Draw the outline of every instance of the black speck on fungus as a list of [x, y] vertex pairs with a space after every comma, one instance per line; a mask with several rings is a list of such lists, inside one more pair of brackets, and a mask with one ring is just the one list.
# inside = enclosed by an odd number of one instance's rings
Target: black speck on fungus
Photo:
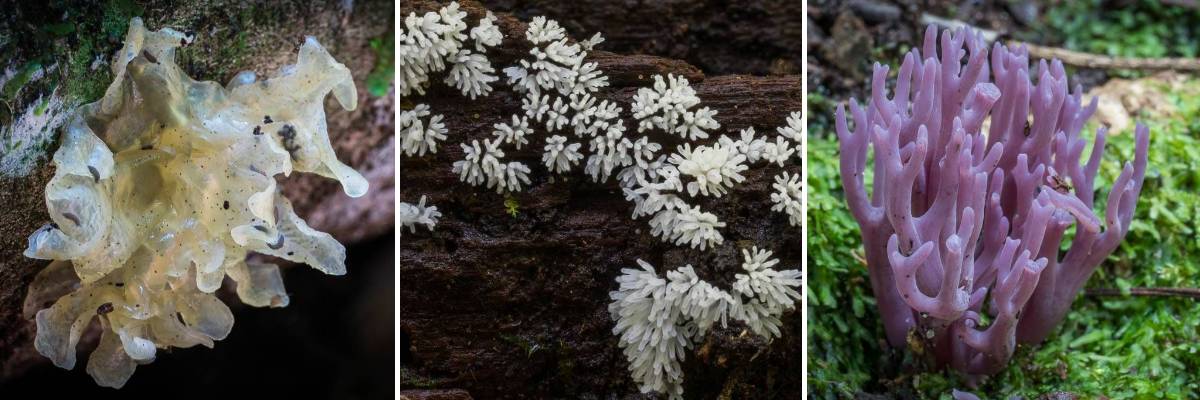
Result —
[[284, 149], [288, 151], [293, 161], [297, 160], [296, 153], [300, 147], [295, 143], [296, 131], [292, 125], [289, 124], [284, 126], [277, 132], [281, 139]]

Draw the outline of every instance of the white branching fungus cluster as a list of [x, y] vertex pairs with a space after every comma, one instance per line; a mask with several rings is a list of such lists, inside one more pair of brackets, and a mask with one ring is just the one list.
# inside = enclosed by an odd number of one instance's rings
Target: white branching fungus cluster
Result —
[[426, 206], [426, 196], [422, 195], [417, 204], [412, 204], [404, 202], [399, 202], [398, 215], [398, 220], [402, 229], [405, 227], [409, 228], [410, 232], [415, 232], [417, 224], [424, 225], [427, 229], [432, 230], [437, 223], [437, 219], [441, 217], [441, 213], [438, 211], [436, 206]]
[[696, 180], [687, 184], [687, 192], [694, 197], [698, 191], [701, 195], [720, 197], [736, 183], [742, 182], [745, 178], [739, 173], [749, 168], [744, 163], [747, 157], [737, 151], [736, 147], [730, 146], [725, 146], [718, 144], [711, 146], [699, 146], [693, 151], [688, 143], [683, 145], [670, 158], [671, 163], [675, 164], [681, 174], [686, 175]]
[[799, 297], [800, 272], [796, 270], [776, 270], [777, 259], [771, 258], [772, 252], [756, 248], [744, 251], [743, 274], [737, 274], [732, 293], [719, 289], [699, 278], [690, 264], [667, 273], [664, 280], [648, 262], [637, 260], [641, 269], [626, 268], [617, 279], [619, 289], [610, 293], [609, 313], [617, 323], [613, 330], [629, 363], [629, 369], [643, 394], [653, 391], [667, 394], [673, 399], [682, 397], [683, 374], [680, 364], [689, 348], [704, 335], [718, 321], [725, 327], [729, 318], [743, 322], [756, 334], [769, 339], [780, 336], [780, 318], [784, 312], [794, 308]]
[[[535, 127], [553, 133], [569, 129], [580, 139], [591, 139], [589, 146], [592, 156], [588, 159], [586, 168], [596, 181], [607, 179], [616, 168], [636, 163], [628, 152], [635, 144], [624, 137], [625, 128], [619, 117], [622, 108], [606, 100], [598, 102], [593, 93], [608, 84], [607, 79], [597, 68], [597, 64], [583, 62], [588, 52], [604, 39], [598, 34], [583, 42], [570, 44], [565, 31], [556, 21], [537, 16], [526, 30], [526, 39], [535, 46], [530, 51], [531, 58], [519, 60], [518, 64], [503, 70], [514, 90], [523, 94], [522, 105], [523, 114], [513, 115], [510, 122], [494, 124], [493, 139], [461, 145], [465, 154], [464, 159], [454, 163], [454, 170], [463, 182], [473, 185], [484, 185], [501, 193], [520, 190], [529, 183], [530, 168], [521, 162], [503, 160], [505, 153], [501, 146], [510, 145], [519, 150], [528, 143]], [[553, 135], [546, 138], [542, 160], [551, 173], [566, 174], [583, 160], [582, 142], [570, 142], [565, 135]]]
[[506, 144], [513, 144], [518, 151], [524, 145], [529, 143], [525, 136], [532, 134], [533, 130], [528, 125], [528, 118], [520, 116], [512, 115], [512, 124], [499, 123], [495, 124], [493, 134], [498, 140]]
[[638, 132], [657, 128], [689, 140], [704, 139], [708, 137], [706, 130], [718, 129], [721, 125], [713, 119], [717, 112], [705, 106], [695, 111], [688, 110], [700, 104], [700, 100], [685, 77], [669, 74], [665, 82], [660, 74], [654, 76], [655, 83], [653, 88], [640, 88], [634, 98], [633, 109], [634, 117], [639, 120]]
[[[775, 182], [772, 186], [775, 192], [771, 194], [771, 200], [774, 204], [770, 210], [785, 213], [789, 218], [789, 224], [795, 227], [801, 227], [803, 212], [802, 202], [803, 196], [801, 178], [799, 174], [792, 175], [785, 171], [775, 176]], [[800, 112], [792, 112], [787, 119], [787, 126], [777, 128], [780, 137], [785, 138], [792, 142], [802, 145], [801, 136], [803, 131], [804, 121]], [[803, 154], [804, 148], [797, 148], [796, 151]], [[777, 138], [778, 143], [781, 138]]]
[[[494, 23], [498, 19], [489, 11], [474, 28], [467, 29], [466, 12], [461, 11], [457, 2], [453, 2], [435, 12], [428, 12], [421, 16], [411, 12], [406, 18], [398, 35], [400, 76], [398, 80], [400, 96], [409, 96], [413, 91], [423, 95], [431, 74], [450, 69], [443, 81], [472, 99], [490, 94], [492, 90], [491, 83], [499, 79], [486, 55], [487, 49], [498, 45], [503, 41], [503, 35]], [[399, 131], [402, 155], [423, 157], [427, 152], [436, 154], [439, 142], [445, 140], [448, 132], [442, 121], [443, 115], [431, 115], [429, 105], [419, 103], [411, 110], [401, 110], [399, 117]], [[401, 226], [415, 233], [415, 225], [420, 224], [432, 230], [441, 214], [434, 206], [425, 207], [425, 195], [417, 205], [400, 202], [399, 217]], [[486, 170], [502, 178], [512, 177], [514, 181], [528, 183], [528, 167], [489, 163], [475, 164], [470, 172], [478, 179], [482, 179]], [[491, 153], [491, 158], [483, 157], [476, 142], [474, 149], [477, 160], [496, 160], [503, 156], [502, 152]], [[520, 184], [489, 178], [490, 184], [503, 188]], [[474, 42], [473, 50], [467, 48], [465, 43], [468, 39]], [[524, 140], [517, 135], [516, 140]]]
[[770, 198], [773, 203], [771, 211], [782, 212], [789, 217], [789, 224], [796, 227], [800, 227], [803, 213], [801, 200], [803, 197], [800, 174], [792, 175], [785, 171], [775, 177], [775, 182], [772, 186], [775, 192], [771, 194]]
[[520, 60], [518, 65], [503, 69], [509, 81], [518, 92], [529, 93], [534, 97], [541, 97], [543, 91], [554, 91], [563, 96], [592, 93], [609, 84], [607, 78], [598, 70], [595, 62], [587, 63], [583, 62], [588, 52], [604, 40], [598, 33], [591, 39], [570, 45], [565, 31], [556, 21], [539, 16], [534, 18], [527, 28], [526, 39], [535, 46], [529, 51], [533, 58]]
[[427, 104], [417, 104], [414, 109], [400, 112], [398, 121], [402, 153], [407, 156], [423, 156], [427, 153], [437, 153], [438, 142], [446, 139], [447, 130], [442, 122], [443, 115], [434, 115], [426, 122], [420, 119], [431, 115]]
[[[722, 135], [715, 144], [694, 146], [690, 142], [678, 146], [670, 157], [661, 156], [657, 160], [649, 161], [661, 146], [654, 143], [643, 143], [648, 150], [644, 153], [634, 152], [637, 164], [627, 168], [620, 176], [626, 198], [635, 204], [632, 217], [650, 216], [651, 233], [669, 242], [704, 249], [721, 244], [724, 240], [718, 229], [726, 226], [716, 216], [688, 203], [682, 195], [720, 197], [746, 178], [741, 174], [752, 164], [764, 162], [783, 166], [798, 151], [794, 145], [800, 143], [799, 127], [789, 119], [789, 127], [779, 128], [780, 135], [771, 140], [756, 136], [753, 127], [741, 130], [737, 139]], [[690, 125], [681, 130], [678, 125], [671, 125], [672, 118], [668, 114], [684, 115], [680, 119], [685, 122], [695, 121], [695, 117], [679, 110], [680, 106], [692, 107], [699, 102], [686, 79], [668, 76], [669, 86], [659, 76], [655, 76], [655, 89], [640, 89], [634, 105], [634, 115], [641, 120], [640, 127], [659, 128], [686, 137], [707, 137], [707, 123]], [[694, 114], [712, 116], [715, 112], [706, 112], [702, 109]], [[666, 107], [662, 103], [675, 104]]]
[[[465, 19], [467, 14], [460, 10], [457, 2], [452, 2], [435, 13], [430, 11], [421, 16], [410, 13], [398, 35], [400, 40], [399, 51], [400, 78], [398, 82], [401, 97], [409, 95], [414, 91], [423, 95], [431, 74], [450, 69], [443, 82], [460, 90], [463, 95], [474, 99], [478, 96], [487, 96], [492, 90], [491, 83], [499, 80], [486, 56], [486, 50], [501, 43], [503, 35], [494, 23], [497, 18], [490, 12], [468, 31]], [[406, 156], [423, 156], [427, 153], [437, 153], [438, 142], [446, 139], [447, 130], [442, 122], [442, 115], [434, 115], [426, 122], [421, 120], [431, 114], [429, 105], [419, 104], [412, 110], [400, 110], [399, 127], [402, 154]], [[464, 42], [469, 38], [474, 44], [474, 51], [466, 48]]]
[[[644, 136], [635, 139], [627, 137], [621, 107], [613, 101], [596, 99], [595, 93], [609, 82], [595, 62], [585, 62], [588, 52], [605, 39], [598, 33], [587, 40], [572, 43], [559, 23], [539, 15], [528, 24], [524, 38], [533, 45], [528, 57], [503, 70], [511, 87], [522, 96], [522, 114], [513, 115], [510, 123], [495, 123], [492, 139], [461, 144], [465, 158], [454, 163], [453, 170], [464, 183], [485, 186], [500, 193], [519, 191], [530, 182], [530, 168], [519, 161], [505, 161], [504, 145], [519, 150], [529, 143], [535, 128], [547, 132], [541, 163], [553, 174], [566, 174], [582, 162], [586, 174], [595, 182], [604, 182], [615, 174], [627, 198], [635, 204], [633, 217], [650, 216], [651, 231], [665, 241], [706, 249], [724, 242], [718, 229], [726, 225], [713, 215], [687, 203], [682, 195], [720, 197], [746, 178], [741, 174], [755, 164], [764, 162], [784, 166], [797, 152], [802, 122], [795, 112], [774, 138], [758, 137], [752, 127], [741, 130], [737, 139], [722, 135], [715, 144], [695, 145], [690, 141], [709, 138], [709, 132], [720, 128], [715, 111], [705, 107], [685, 77], [655, 75], [653, 87], [639, 89], [630, 108], [640, 133], [657, 130], [686, 139], [668, 158], [661, 145]], [[444, 70], [448, 61], [452, 66], [447, 82], [472, 80], [480, 83], [460, 87], [467, 96], [489, 93], [491, 79], [478, 72], [491, 69], [481, 51], [503, 39], [490, 14], [469, 32], [479, 54], [463, 49], [463, 41], [467, 39], [465, 15], [454, 2], [435, 13], [430, 12], [419, 18], [414, 12], [405, 21], [401, 51], [402, 95], [413, 89], [421, 93], [429, 73]], [[428, 107], [420, 104], [414, 110], [401, 113], [402, 150], [407, 156], [434, 153], [447, 132], [438, 114], [425, 123], [420, 119], [429, 115]], [[799, 193], [787, 191], [797, 183], [784, 177], [774, 201], [778, 210], [787, 212], [794, 225], [799, 217], [793, 202]], [[572, 139], [587, 141], [587, 154], [582, 153], [583, 143]], [[575, 137], [555, 133], [570, 129]]]
[[[544, 124], [547, 132], [557, 132], [569, 126], [577, 139], [590, 139], [589, 150], [592, 154], [587, 161], [585, 169], [594, 181], [605, 181], [617, 166], [630, 163], [627, 156], [631, 143], [624, 136], [625, 127], [618, 118], [621, 108], [607, 100], [599, 101], [592, 95], [600, 88], [608, 85], [607, 77], [598, 70], [596, 62], [584, 63], [585, 56], [604, 39], [597, 33], [591, 39], [570, 45], [565, 31], [556, 21], [536, 16], [526, 30], [526, 39], [535, 46], [528, 51], [532, 58], [519, 60], [518, 64], [504, 69], [510, 83], [517, 92], [525, 94], [521, 104], [525, 117]], [[553, 173], [565, 174], [582, 159], [581, 143], [569, 143], [566, 136], [556, 135], [547, 139], [543, 161]]]
[[[486, 56], [486, 48], [498, 45], [504, 37], [494, 23], [496, 17], [489, 12], [474, 29], [467, 30], [466, 12], [460, 10], [457, 2], [453, 2], [436, 12], [428, 12], [421, 16], [411, 13], [405, 18], [403, 26], [398, 34], [399, 42], [398, 53], [400, 77], [398, 83], [400, 95], [407, 96], [414, 91], [423, 95], [431, 74], [443, 71], [449, 66], [450, 70], [444, 81], [447, 85], [453, 86], [472, 99], [491, 92], [491, 83], [499, 79]], [[468, 38], [474, 42], [474, 51], [467, 48], [464, 43]]]
[[555, 135], [550, 137], [546, 141], [545, 152], [543, 156], [543, 161], [548, 169], [555, 173], [560, 173], [569, 171], [572, 165], [576, 165], [583, 156], [578, 150], [582, 145], [578, 143], [570, 144], [566, 143], [567, 138], [560, 135]]
[[501, 140], [492, 140], [484, 139], [482, 147], [478, 140], [473, 140], [471, 145], [460, 144], [465, 154], [465, 159], [454, 162], [453, 171], [460, 175], [461, 180], [472, 185], [486, 184], [489, 189], [494, 189], [499, 193], [522, 190], [522, 184], [529, 184], [530, 180], [528, 176], [531, 171], [527, 166], [519, 162], [500, 162], [506, 154], [499, 148]]

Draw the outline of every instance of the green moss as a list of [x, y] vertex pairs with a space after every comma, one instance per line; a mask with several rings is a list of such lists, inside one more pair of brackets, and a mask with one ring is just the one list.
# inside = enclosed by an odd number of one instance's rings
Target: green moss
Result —
[[37, 29], [17, 31], [11, 42], [13, 52], [32, 61], [28, 62], [16, 77], [6, 84], [2, 93], [5, 100], [12, 101], [23, 92], [31, 73], [41, 66], [57, 65], [56, 69], [49, 72], [51, 76], [29, 89], [29, 93], [44, 94], [58, 89], [67, 102], [75, 104], [93, 101], [101, 96], [111, 78], [109, 70], [103, 66], [93, 70], [92, 65], [97, 56], [108, 56], [118, 48], [127, 28], [129, 19], [142, 14], [142, 8], [131, 0], [111, 0], [100, 4], [77, 4], [53, 1], [48, 4], [49, 10], [35, 15], [35, 20], [28, 21]]
[[391, 89], [394, 77], [394, 51], [395, 31], [389, 31], [386, 35], [380, 38], [371, 39], [369, 43], [376, 56], [376, 63], [372, 70], [368, 75], [366, 79], [366, 84], [369, 95], [379, 97], [386, 96]]
[[[1140, 0], [1121, 7], [1110, 7], [1104, 0], [1084, 0], [1063, 2], [1047, 10], [1044, 19], [1046, 33], [1052, 41], [1072, 50], [1115, 56], [1134, 57], [1195, 57], [1200, 54], [1200, 9], [1170, 5], [1154, 0]], [[1140, 71], [1111, 71], [1118, 76], [1129, 77], [1143, 75]]]
[[45, 32], [57, 37], [62, 37], [74, 32], [75, 30], [75, 25], [70, 23], [62, 22], [64, 23], [59, 23], [47, 25], [42, 28]]
[[869, 383], [882, 349], [879, 342], [883, 336], [865, 267], [857, 223], [845, 207], [839, 178], [837, 142], [826, 138], [809, 136], [807, 193], [808, 197], [807, 225], [809, 250], [807, 263], [809, 284], [806, 288], [808, 307], [809, 378], [810, 392], [814, 398], [851, 398]]
[[128, 23], [131, 18], [143, 15], [144, 9], [132, 0], [108, 0], [103, 9], [103, 15], [101, 19], [101, 30], [107, 37], [111, 41], [119, 41], [123, 38], [128, 27]]
[[241, 30], [222, 40], [226, 45], [218, 47], [217, 60], [224, 60], [224, 62], [217, 64], [217, 68], [214, 72], [214, 79], [219, 79], [231, 76], [237, 72], [244, 63], [248, 48], [247, 41], [247, 31]]
[[0, 93], [6, 102], [11, 102], [30, 80], [33, 74], [37, 71], [42, 68], [42, 63], [36, 60], [25, 63], [11, 79], [0, 89]]
[[106, 63], [92, 71], [91, 67], [95, 57], [99, 54], [96, 48], [96, 43], [90, 40], [82, 40], [75, 48], [67, 51], [66, 56], [67, 61], [64, 66], [67, 78], [64, 82], [65, 95], [70, 101], [81, 104], [98, 100], [103, 94], [112, 78], [110, 70]]
[[39, 116], [43, 115], [49, 104], [49, 98], [43, 98], [43, 100], [35, 107], [34, 111], [34, 115]]

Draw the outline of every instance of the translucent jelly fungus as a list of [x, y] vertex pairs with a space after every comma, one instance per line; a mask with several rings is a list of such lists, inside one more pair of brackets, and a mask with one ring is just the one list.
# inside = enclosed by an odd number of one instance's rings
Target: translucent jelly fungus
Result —
[[283, 67], [269, 79], [258, 80], [253, 72], [241, 72], [227, 86], [191, 80], [174, 62], [176, 48], [190, 43], [194, 38], [169, 28], [149, 33], [138, 18], [131, 22], [123, 48], [113, 57], [113, 81], [100, 101], [79, 107], [70, 117], [54, 158], [56, 173], [45, 189], [51, 222], [30, 235], [26, 257], [57, 260], [37, 277], [29, 295], [58, 300], [36, 313], [36, 349], [61, 368], [74, 368], [77, 342], [95, 315], [102, 330], [99, 345], [91, 354], [86, 370], [101, 386], [122, 387], [138, 365], [153, 361], [158, 348], [211, 346], [229, 333], [233, 322], [231, 311], [214, 295], [227, 274], [236, 284], [239, 299], [252, 306], [286, 307], [288, 300], [277, 266], [246, 260], [251, 251], [306, 264], [331, 275], [345, 274], [345, 248], [330, 235], [309, 228], [279, 191], [274, 176], [300, 170], [339, 180], [346, 194], [355, 198], [367, 192], [367, 182], [358, 172], [338, 161], [328, 138], [323, 103], [330, 91], [345, 110], [356, 108], [357, 94], [349, 71], [311, 37], [303, 41], [296, 64]]

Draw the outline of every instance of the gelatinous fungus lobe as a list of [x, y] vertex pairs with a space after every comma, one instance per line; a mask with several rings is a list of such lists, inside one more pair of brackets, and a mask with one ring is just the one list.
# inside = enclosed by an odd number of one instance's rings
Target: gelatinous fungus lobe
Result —
[[[889, 343], [895, 347], [915, 345], [928, 350], [935, 362], [964, 372], [974, 380], [1001, 371], [1009, 361], [1018, 343], [1039, 344], [1066, 314], [1076, 294], [1099, 264], [1113, 251], [1128, 232], [1146, 168], [1149, 134], [1144, 126], [1137, 127], [1133, 162], [1127, 162], [1108, 194], [1103, 219], [1096, 216], [1094, 183], [1104, 150], [1106, 129], [1098, 129], [1088, 160], [1081, 160], [1088, 141], [1080, 132], [1096, 108], [1096, 100], [1084, 105], [1080, 86], [1069, 92], [1065, 70], [1059, 61], [1041, 61], [1031, 70], [1026, 48], [995, 44], [990, 53], [980, 35], [969, 31], [941, 32], [930, 26], [922, 48], [914, 48], [903, 60], [890, 98], [886, 84], [889, 68], [876, 63], [869, 100], [863, 105], [850, 101], [851, 126], [841, 105], [837, 111], [836, 125], [841, 149], [841, 176], [849, 208], [860, 225], [870, 278]], [[874, 149], [874, 177], [870, 194], [864, 184], [869, 152]], [[1070, 238], [1064, 253], [1063, 238]]]
[[122, 49], [112, 58], [113, 81], [100, 101], [81, 106], [71, 117], [53, 159], [57, 171], [46, 187], [46, 202], [52, 222], [30, 235], [26, 257], [55, 260], [31, 285], [29, 298], [57, 298], [53, 305], [36, 313], [36, 349], [62, 368], [74, 368], [75, 346], [93, 318], [98, 317], [102, 332], [99, 345], [89, 358], [87, 371], [101, 386], [122, 387], [138, 365], [152, 361], [158, 348], [208, 346], [228, 335], [234, 321], [229, 309], [214, 294], [227, 275], [236, 283], [239, 299], [253, 306], [285, 307], [289, 301], [277, 266], [246, 260], [251, 251], [310, 265], [326, 274], [345, 274], [345, 248], [328, 234], [311, 229], [295, 212], [276, 186], [275, 175], [308, 172], [339, 180], [346, 194], [355, 198], [367, 192], [367, 182], [358, 172], [338, 161], [328, 138], [323, 102], [330, 92], [347, 111], [356, 108], [357, 94], [349, 71], [310, 36], [300, 48], [297, 64], [287, 65], [263, 81], [250, 72], [239, 73], [228, 85], [191, 80], [174, 62], [176, 48], [194, 39], [171, 29], [148, 32], [139, 19], [133, 19]]

